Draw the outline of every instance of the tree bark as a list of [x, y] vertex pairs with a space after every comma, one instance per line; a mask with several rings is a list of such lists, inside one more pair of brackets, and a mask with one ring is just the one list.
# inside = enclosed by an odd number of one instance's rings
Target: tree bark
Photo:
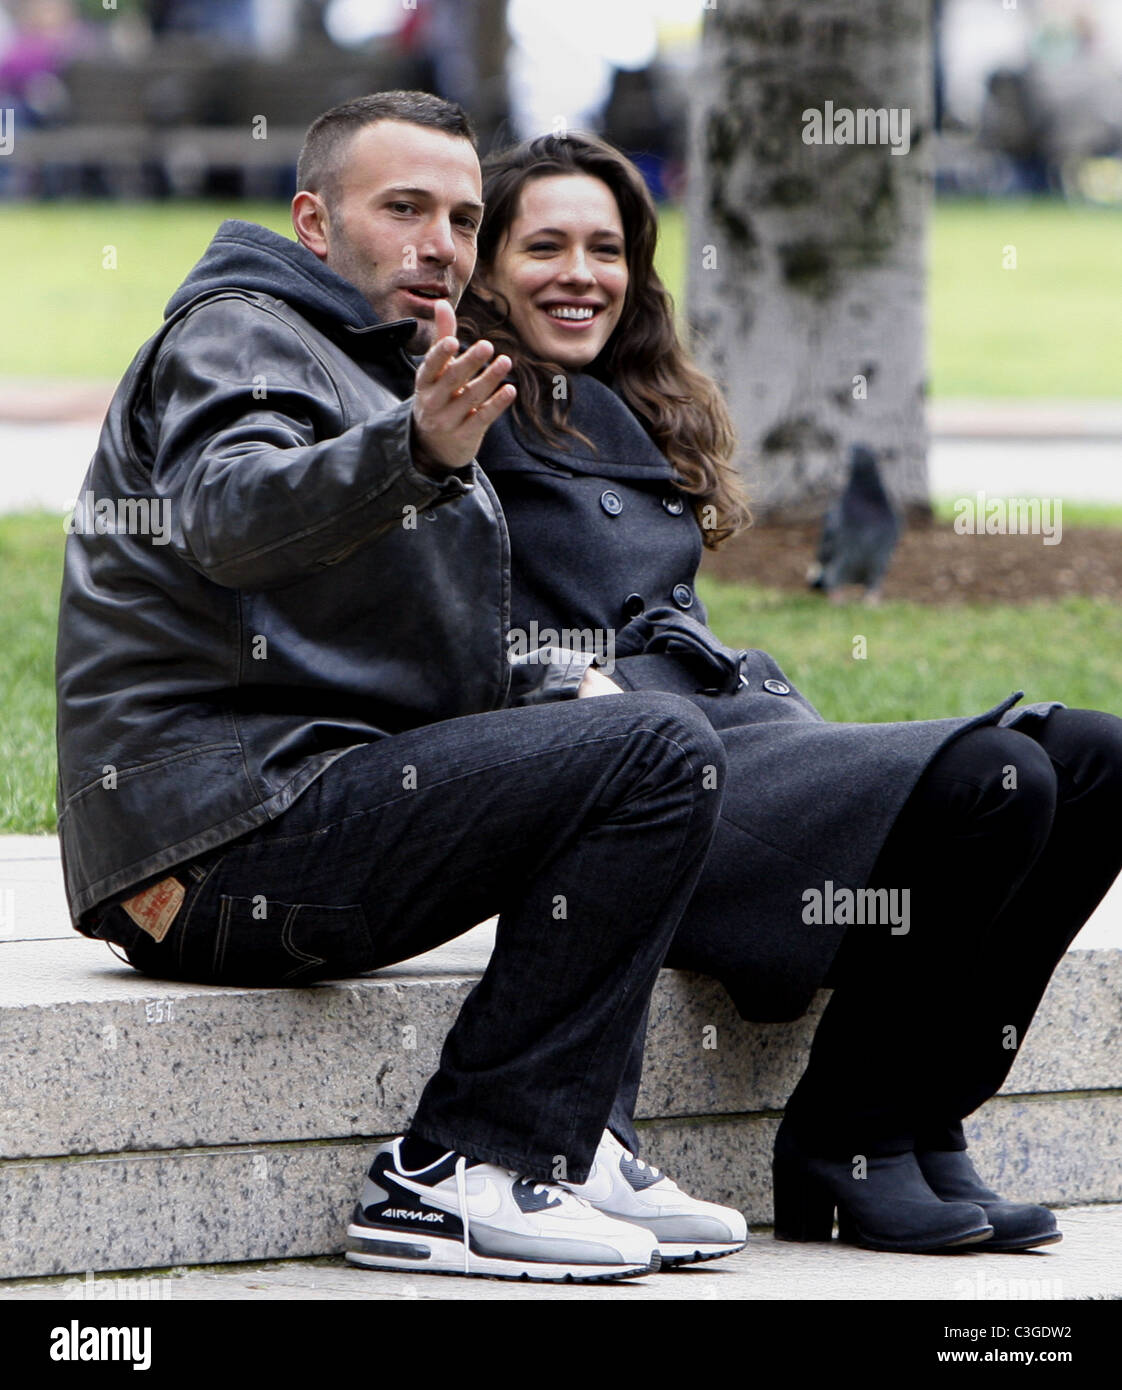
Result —
[[[931, 200], [931, 115], [930, 0], [708, 0], [691, 118], [689, 312], [700, 362], [723, 383], [740, 437], [742, 462], [758, 520], [801, 520], [821, 514], [844, 485], [849, 444], [863, 442], [879, 453], [886, 489], [901, 508], [914, 518], [930, 516], [927, 481], [925, 313], [926, 232]], [[870, 125], [860, 112], [885, 112]]]
[[504, 128], [509, 114], [506, 71], [509, 37], [507, 25], [507, 0], [430, 0], [431, 28], [438, 87], [443, 95], [463, 105], [470, 115], [477, 133], [481, 152], [485, 153], [490, 149], [497, 132]]

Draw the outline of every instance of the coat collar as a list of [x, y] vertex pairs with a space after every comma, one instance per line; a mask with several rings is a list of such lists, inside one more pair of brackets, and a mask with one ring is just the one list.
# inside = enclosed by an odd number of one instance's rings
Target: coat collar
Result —
[[677, 482], [675, 471], [623, 399], [606, 384], [582, 372], [567, 377], [570, 393], [569, 423], [592, 442], [592, 447], [569, 435], [561, 435], [556, 444], [551, 444], [535, 432], [522, 428], [507, 411], [489, 430], [479, 457], [486, 470], [541, 471], [543, 464], [567, 473], [582, 473], [600, 476]]

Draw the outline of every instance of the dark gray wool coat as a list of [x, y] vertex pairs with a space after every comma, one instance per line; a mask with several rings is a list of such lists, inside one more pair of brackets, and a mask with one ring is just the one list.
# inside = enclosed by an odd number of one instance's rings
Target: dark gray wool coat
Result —
[[[1012, 709], [1022, 691], [977, 716], [893, 723], [848, 724], [826, 721], [765, 651], [739, 653], [740, 680], [694, 654], [649, 650], [644, 652], [617, 658], [611, 678], [626, 688], [679, 692], [703, 708], [723, 737], [728, 757], [723, 816], [701, 880], [666, 964], [703, 971], [724, 980], [744, 1017], [759, 1020], [791, 1019], [804, 1012], [826, 975], [847, 926], [843, 921], [809, 922], [808, 889], [827, 895], [864, 888], [887, 833], [928, 762], [941, 747], [970, 727], [1013, 723], [1030, 736], [1059, 700]], [[611, 635], [618, 651], [641, 645], [677, 614], [704, 624], [705, 612], [693, 589], [702, 550], [700, 532], [688, 498], [676, 488], [674, 470], [621, 398], [589, 374], [571, 376], [571, 422], [594, 443], [595, 451], [566, 436], [557, 447], [523, 433], [507, 412], [489, 431], [479, 457], [502, 502], [512, 545], [512, 629], [542, 638], [544, 629], [598, 629]], [[664, 610], [653, 624], [638, 615]]]

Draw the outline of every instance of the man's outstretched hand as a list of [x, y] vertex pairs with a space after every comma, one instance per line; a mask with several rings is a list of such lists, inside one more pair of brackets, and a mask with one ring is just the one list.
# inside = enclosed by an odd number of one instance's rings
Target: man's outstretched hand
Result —
[[515, 399], [515, 387], [501, 384], [511, 367], [510, 357], [500, 356], [492, 361], [494, 346], [483, 339], [458, 355], [455, 313], [447, 299], [434, 302], [434, 322], [438, 338], [417, 369], [413, 410], [414, 436], [420, 447], [419, 467], [452, 470], [466, 466], [474, 459], [487, 429]]

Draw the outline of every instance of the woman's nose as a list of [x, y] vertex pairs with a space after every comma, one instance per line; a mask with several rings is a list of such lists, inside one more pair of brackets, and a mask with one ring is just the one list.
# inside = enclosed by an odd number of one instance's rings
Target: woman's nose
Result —
[[575, 251], [568, 256], [562, 269], [560, 278], [567, 282], [588, 284], [593, 282], [593, 275], [583, 252]]

